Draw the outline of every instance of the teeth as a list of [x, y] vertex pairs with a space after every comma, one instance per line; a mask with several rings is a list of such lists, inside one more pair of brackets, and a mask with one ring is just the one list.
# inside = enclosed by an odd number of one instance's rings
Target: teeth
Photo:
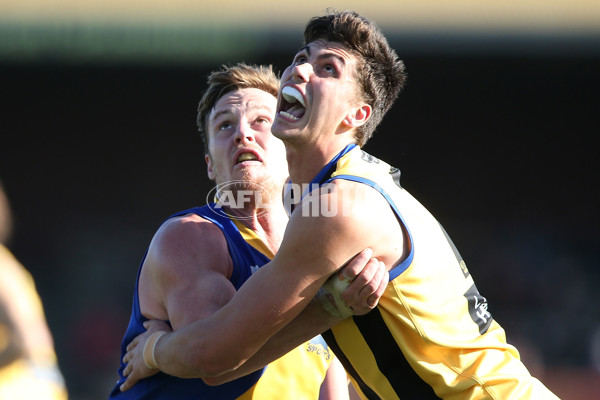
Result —
[[301, 119], [285, 111], [280, 111], [280, 115], [283, 115], [291, 119], [296, 120], [297, 120]]
[[287, 86], [282, 89], [282, 94], [284, 98], [287, 102], [292, 103], [298, 102], [304, 107], [306, 107], [304, 101], [304, 100], [300, 92], [296, 89], [292, 87], [288, 86]]
[[237, 162], [249, 161], [253, 161], [257, 160], [257, 158], [254, 154], [250, 153], [242, 153], [238, 158]]

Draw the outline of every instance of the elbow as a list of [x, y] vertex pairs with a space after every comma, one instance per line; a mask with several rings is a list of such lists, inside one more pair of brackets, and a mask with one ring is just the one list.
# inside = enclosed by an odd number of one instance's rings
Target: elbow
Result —
[[202, 380], [206, 385], [211, 386], [216, 386], [221, 385], [229, 381], [219, 376], [214, 376], [212, 377], [203, 377]]
[[194, 371], [192, 376], [186, 376], [188, 377], [201, 378], [207, 385], [212, 386], [223, 384], [228, 381], [223, 375], [237, 368], [239, 364], [232, 364], [222, 353], [218, 354], [210, 351], [196, 351], [198, 350], [188, 353], [187, 368], [188, 371]]
[[[240, 377], [241, 372], [236, 372], [236, 368], [225, 368], [224, 366], [220, 368], [212, 368], [209, 374], [205, 374], [202, 378], [203, 382], [209, 386], [216, 386], [224, 384], [229, 382]], [[246, 375], [245, 371], [243, 374]]]

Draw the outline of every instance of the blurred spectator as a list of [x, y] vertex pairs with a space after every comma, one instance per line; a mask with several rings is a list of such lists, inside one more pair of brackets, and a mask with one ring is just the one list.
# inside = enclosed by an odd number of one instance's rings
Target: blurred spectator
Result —
[[3, 189], [0, 183], [0, 399], [13, 400], [66, 400], [68, 396], [63, 377], [58, 367], [52, 336], [47, 325], [42, 304], [31, 275], [5, 246], [12, 225], [9, 204]]

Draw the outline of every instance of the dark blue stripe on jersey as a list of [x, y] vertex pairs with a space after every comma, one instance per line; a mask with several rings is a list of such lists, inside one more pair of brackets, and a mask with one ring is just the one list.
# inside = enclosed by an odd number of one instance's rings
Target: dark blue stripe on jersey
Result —
[[336, 179], [343, 179], [357, 182], [369, 185], [382, 194], [394, 211], [397, 217], [400, 221], [408, 236], [410, 248], [409, 255], [393, 269], [389, 273], [389, 277], [390, 281], [397, 277], [409, 267], [412, 262], [414, 255], [414, 243], [409, 229], [396, 205], [387, 193], [383, 189], [383, 188], [376, 183], [368, 179], [352, 175], [338, 175], [328, 181], [329, 182]]
[[321, 170], [313, 180], [311, 181], [311, 188], [313, 184], [321, 185], [331, 177], [331, 175], [335, 170], [335, 165], [339, 159], [350, 151], [358, 145], [355, 144], [349, 144], [339, 153], [324, 167]]
[[401, 400], [440, 400], [435, 394], [431, 386], [421, 379], [408, 362], [383, 319], [378, 307], [367, 314], [354, 317], [353, 320], [373, 353], [379, 369], [387, 379], [393, 388], [395, 392]]
[[348, 374], [351, 375], [359, 386], [364, 395], [370, 400], [382, 400], [360, 377], [356, 371], [339, 346], [331, 330], [328, 330], [321, 334], [321, 335], [325, 340], [327, 344], [331, 349], [341, 363]]

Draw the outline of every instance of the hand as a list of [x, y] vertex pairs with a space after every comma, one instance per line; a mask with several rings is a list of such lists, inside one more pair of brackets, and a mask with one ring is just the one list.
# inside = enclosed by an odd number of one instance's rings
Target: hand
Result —
[[158, 331], [163, 331], [170, 332], [171, 330], [168, 324], [163, 321], [155, 320], [148, 320], [143, 325], [147, 330], [133, 339], [127, 346], [127, 352], [123, 358], [123, 362], [127, 364], [123, 372], [126, 380], [120, 387], [121, 392], [129, 389], [140, 380], [158, 373], [160, 369], [151, 369], [147, 367], [144, 358], [144, 347], [149, 336]]
[[389, 273], [384, 263], [375, 258], [371, 258], [373, 250], [365, 249], [351, 260], [351, 261], [336, 274], [342, 274], [346, 279], [351, 280], [350, 284], [341, 294], [342, 299], [354, 315], [362, 315], [367, 313], [376, 307], [389, 282]]
[[389, 281], [389, 274], [384, 264], [375, 258], [371, 258], [372, 254], [372, 249], [365, 249], [348, 262], [342, 269], [330, 276], [320, 289], [316, 297], [321, 303], [323, 308], [331, 315], [342, 320], [353, 315], [363, 315], [375, 308], [384, 292]]

